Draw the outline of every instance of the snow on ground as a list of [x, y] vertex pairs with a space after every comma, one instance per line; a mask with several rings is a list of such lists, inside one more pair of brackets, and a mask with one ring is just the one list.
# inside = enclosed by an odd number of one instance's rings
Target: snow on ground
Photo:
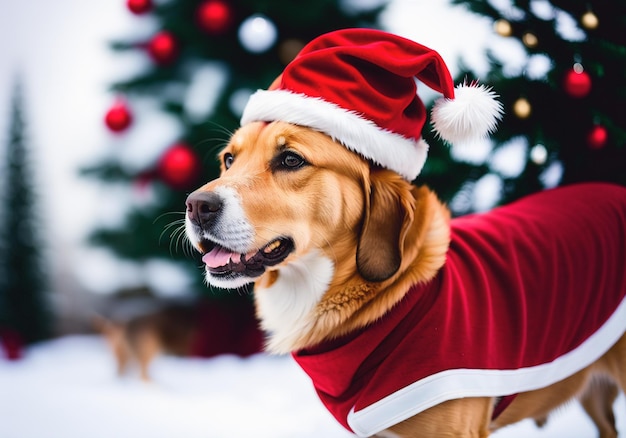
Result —
[[[113, 360], [101, 338], [94, 336], [71, 336], [34, 346], [26, 352], [24, 359], [16, 362], [8, 362], [0, 358], [0, 436], [4, 438], [236, 438], [344, 438], [353, 436], [336, 423], [319, 402], [307, 377], [289, 357], [274, 357], [259, 355], [246, 359], [227, 356], [210, 359], [157, 358], [152, 369], [154, 384], [144, 384], [132, 375], [121, 379], [115, 377]], [[495, 433], [494, 438], [562, 437], [589, 438], [597, 436], [594, 428], [577, 404], [571, 404], [553, 417], [541, 432], [529, 420]], [[619, 431], [626, 437], [626, 405], [623, 394], [616, 403]]]

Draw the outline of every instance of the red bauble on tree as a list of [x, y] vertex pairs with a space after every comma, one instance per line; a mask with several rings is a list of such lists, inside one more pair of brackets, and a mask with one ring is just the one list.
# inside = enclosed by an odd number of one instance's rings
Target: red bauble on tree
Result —
[[605, 146], [608, 139], [608, 131], [604, 126], [600, 125], [594, 125], [587, 135], [587, 143], [590, 149], [601, 149]]
[[112, 132], [121, 132], [127, 129], [132, 122], [132, 115], [126, 103], [123, 99], [118, 99], [110, 109], [105, 113], [105, 124]]
[[591, 78], [588, 73], [585, 72], [581, 64], [576, 63], [572, 69], [567, 72], [564, 78], [563, 86], [568, 95], [575, 98], [582, 98], [587, 96], [591, 90], [592, 83]]
[[226, 2], [222, 0], [208, 0], [201, 3], [198, 8], [196, 14], [196, 19], [199, 27], [208, 33], [216, 35], [222, 34], [228, 30], [233, 22], [233, 11], [230, 5]]
[[10, 329], [6, 328], [4, 329], [0, 328], [0, 345], [1, 349], [0, 351], [4, 351], [4, 356], [9, 360], [17, 360], [22, 358], [24, 345], [21, 337], [19, 333], [15, 330]]
[[127, 6], [129, 10], [133, 13], [138, 15], [146, 13], [152, 10], [153, 6], [152, 0], [127, 0]]
[[200, 165], [199, 160], [194, 150], [184, 143], [177, 143], [166, 151], [159, 160], [158, 167], [158, 174], [163, 181], [174, 189], [186, 189], [192, 187], [196, 182], [200, 172]]
[[154, 36], [147, 44], [147, 50], [152, 59], [159, 65], [167, 65], [172, 63], [175, 59], [178, 53], [178, 42], [172, 33], [167, 31], [161, 31]]

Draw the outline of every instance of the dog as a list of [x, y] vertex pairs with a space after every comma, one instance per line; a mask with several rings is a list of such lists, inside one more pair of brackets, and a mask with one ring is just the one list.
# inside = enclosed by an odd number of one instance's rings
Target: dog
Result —
[[232, 354], [242, 357], [247, 357], [262, 351], [263, 335], [256, 322], [252, 305], [246, 297], [236, 297], [231, 299], [199, 300], [181, 303], [167, 303], [154, 310], [137, 315], [123, 321], [113, 320], [97, 314], [93, 319], [93, 325], [105, 338], [114, 356], [118, 375], [125, 376], [134, 366], [138, 367], [140, 379], [145, 382], [151, 382], [150, 365], [158, 355], [169, 355], [181, 357], [199, 357], [208, 358], [223, 354]]
[[[413, 285], [432, 282], [445, 265], [450, 243], [450, 212], [429, 189], [412, 185], [393, 172], [374, 166], [321, 133], [282, 122], [264, 123], [258, 122], [241, 127], [221, 154], [223, 175], [191, 194], [187, 200], [187, 233], [190, 240], [205, 256], [207, 281], [218, 287], [237, 288], [254, 280], [257, 314], [269, 336], [266, 349], [274, 353], [301, 351], [357, 333], [381, 318], [403, 299]], [[442, 402], [389, 428], [389, 436], [407, 437], [430, 436], [486, 436], [492, 431], [525, 418], [546, 418], [549, 412], [577, 396], [605, 438], [616, 435], [611, 408], [618, 384], [623, 390], [626, 382], [626, 337], [622, 336], [604, 355], [572, 376], [547, 387], [519, 394], [495, 421], [491, 420], [497, 397], [466, 397]], [[623, 214], [626, 207], [626, 190], [610, 188], [619, 195]], [[624, 223], [615, 238], [624, 246]], [[608, 187], [591, 186], [599, 195]]]
[[151, 382], [150, 365], [156, 356], [163, 354], [182, 356], [189, 355], [192, 348], [196, 323], [196, 313], [191, 306], [176, 305], [166, 307], [130, 318], [126, 321], [115, 321], [100, 315], [94, 315], [93, 322], [95, 329], [103, 335], [115, 359], [117, 373], [120, 377], [126, 375], [134, 365], [138, 367], [141, 380]]
[[428, 147], [421, 138], [426, 109], [416, 95], [415, 77], [445, 96], [435, 103], [432, 121], [437, 132], [448, 142], [471, 140], [491, 131], [502, 110], [491, 91], [474, 83], [454, 88], [449, 72], [436, 52], [407, 40], [377, 30], [349, 29], [324, 34], [306, 45], [269, 88], [255, 92], [245, 107], [240, 126], [221, 153], [221, 176], [192, 192], [186, 200], [186, 236], [202, 255], [207, 283], [232, 290], [253, 282], [256, 313], [267, 336], [265, 350], [277, 354], [289, 353], [308, 374], [323, 404], [344, 427], [362, 437], [486, 437], [493, 431], [528, 417], [543, 424], [552, 410], [578, 397], [604, 438], [617, 436], [611, 406], [619, 389], [626, 390], [626, 188], [598, 182], [546, 190], [486, 213], [452, 219], [449, 210], [428, 187], [411, 184], [425, 162]]

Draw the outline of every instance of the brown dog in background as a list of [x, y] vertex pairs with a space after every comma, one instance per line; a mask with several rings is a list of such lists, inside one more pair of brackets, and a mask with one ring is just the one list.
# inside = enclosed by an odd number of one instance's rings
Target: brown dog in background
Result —
[[[415, 187], [395, 172], [377, 167], [319, 131], [282, 122], [262, 123], [256, 122], [245, 125], [237, 131], [221, 154], [222, 175], [190, 195], [187, 201], [187, 234], [194, 246], [205, 255], [208, 282], [218, 287], [237, 288], [254, 280], [257, 314], [269, 335], [267, 350], [280, 354], [311, 348], [321, 343], [355, 333], [376, 322], [401, 301], [412, 285], [431, 281], [445, 264], [450, 238], [450, 212], [429, 189]], [[444, 401], [377, 434], [381, 437], [437, 437], [452, 436], [485, 437], [495, 430], [526, 418], [544, 421], [551, 411], [574, 398], [579, 398], [604, 438], [616, 437], [612, 405], [619, 388], [626, 389], [626, 336], [622, 336], [617, 343], [593, 363], [566, 379], [546, 387], [519, 394], [495, 421], [490, 420], [498, 399], [494, 397], [468, 397]]]
[[165, 307], [156, 311], [137, 316], [125, 321], [114, 321], [99, 315], [94, 317], [94, 327], [103, 334], [115, 358], [118, 376], [124, 376], [134, 365], [138, 366], [141, 379], [146, 382], [151, 381], [149, 370], [150, 364], [157, 355], [168, 354], [179, 356], [190, 355], [197, 325], [196, 314], [195, 310], [190, 306], [177, 305]]
[[93, 323], [95, 328], [103, 334], [114, 356], [118, 375], [122, 376], [129, 372], [134, 366], [138, 367], [140, 378], [147, 382], [151, 381], [150, 365], [158, 355], [170, 355], [182, 357], [211, 357], [223, 354], [234, 354], [244, 358], [262, 351], [263, 335], [257, 325], [252, 304], [244, 297], [234, 297], [228, 299], [202, 300], [185, 303], [168, 303], [155, 310], [135, 316], [123, 321], [115, 321], [99, 315], [94, 317]]

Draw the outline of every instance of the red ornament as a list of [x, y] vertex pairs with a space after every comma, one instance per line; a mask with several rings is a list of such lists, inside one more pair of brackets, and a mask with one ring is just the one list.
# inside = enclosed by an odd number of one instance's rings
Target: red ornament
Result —
[[127, 6], [129, 10], [133, 13], [138, 15], [143, 14], [152, 10], [153, 6], [152, 0], [127, 0]]
[[167, 31], [161, 31], [154, 36], [147, 44], [147, 49], [149, 54], [156, 63], [160, 65], [164, 65], [171, 64], [177, 56], [178, 50], [178, 44], [173, 34]]
[[174, 189], [185, 189], [193, 186], [199, 176], [200, 170], [199, 160], [194, 150], [184, 143], [178, 143], [173, 146], [164, 153], [160, 159], [158, 165], [158, 172], [162, 180]]
[[225, 33], [233, 22], [233, 12], [230, 5], [224, 1], [220, 0], [207, 0], [199, 5], [196, 13], [196, 17], [199, 27], [208, 33], [216, 35]]
[[580, 64], [576, 64], [571, 70], [566, 73], [563, 84], [564, 88], [568, 95], [575, 98], [582, 98], [588, 95], [591, 89], [592, 83], [589, 74], [585, 72]]
[[589, 148], [596, 150], [604, 147], [608, 139], [608, 132], [604, 126], [600, 125], [594, 125], [587, 135], [587, 141]]
[[23, 343], [22, 339], [20, 335], [16, 330], [6, 328], [4, 329], [0, 329], [0, 345], [1, 349], [4, 353], [4, 356], [9, 360], [17, 360], [23, 357]]
[[114, 104], [107, 112], [105, 116], [105, 123], [108, 128], [114, 132], [121, 132], [125, 130], [129, 127], [132, 122], [132, 115], [124, 100], [118, 99]]

